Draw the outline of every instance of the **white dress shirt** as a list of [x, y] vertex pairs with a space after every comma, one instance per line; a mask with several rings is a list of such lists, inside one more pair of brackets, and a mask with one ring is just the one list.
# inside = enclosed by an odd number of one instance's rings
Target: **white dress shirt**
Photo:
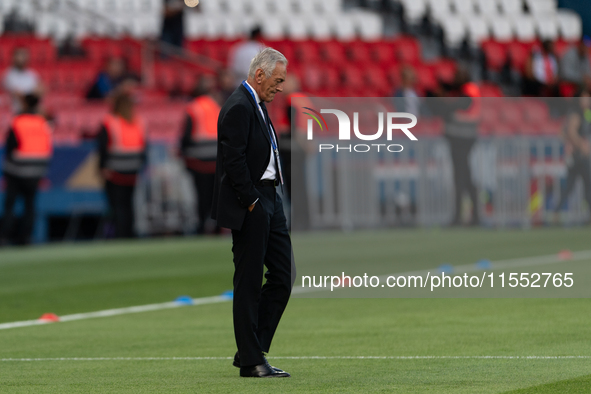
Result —
[[[277, 179], [275, 154], [271, 145], [271, 150], [270, 159], [269, 163], [261, 179], [262, 180], [273, 180]], [[245, 83], [249, 86], [253, 93], [260, 113], [264, 120], [266, 120], [264, 114], [260, 105], [260, 101], [259, 97], [257, 93], [248, 82]], [[272, 137], [277, 147], [274, 135], [274, 130], [270, 130], [272, 131], [270, 138]], [[267, 132], [267, 130], [264, 131]]]

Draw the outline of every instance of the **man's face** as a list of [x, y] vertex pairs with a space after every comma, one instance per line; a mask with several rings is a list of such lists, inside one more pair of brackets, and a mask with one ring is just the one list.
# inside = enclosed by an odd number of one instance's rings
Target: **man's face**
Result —
[[271, 76], [267, 78], [262, 70], [257, 70], [257, 76], [260, 81], [260, 89], [259, 96], [261, 100], [265, 102], [272, 102], [277, 92], [282, 92], [284, 87], [284, 82], [286, 78], [286, 66], [281, 63], [277, 63], [275, 68]]

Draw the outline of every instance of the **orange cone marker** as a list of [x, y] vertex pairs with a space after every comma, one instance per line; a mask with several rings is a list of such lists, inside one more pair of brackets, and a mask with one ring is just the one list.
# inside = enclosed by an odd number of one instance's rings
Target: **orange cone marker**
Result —
[[55, 315], [57, 314], [49, 313], [45, 313], [38, 319], [39, 321], [48, 322], [59, 322], [59, 316]]

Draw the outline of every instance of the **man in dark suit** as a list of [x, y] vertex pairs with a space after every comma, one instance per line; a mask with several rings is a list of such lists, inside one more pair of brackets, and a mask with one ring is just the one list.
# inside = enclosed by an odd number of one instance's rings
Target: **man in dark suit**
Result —
[[[265, 48], [252, 60], [249, 70], [248, 79], [241, 84], [228, 99], [220, 111], [218, 122], [218, 149], [212, 217], [217, 220], [218, 225], [232, 230], [234, 265], [235, 265], [233, 310], [234, 328], [238, 351], [235, 356], [233, 365], [240, 368], [240, 377], [290, 377], [289, 373], [269, 365], [264, 354], [269, 351], [272, 339], [289, 298], [295, 276], [292, 248], [281, 199], [277, 192], [277, 186], [283, 187], [283, 175], [277, 147], [277, 137], [267, 111], [265, 103], [273, 100], [276, 93], [282, 91], [286, 75], [287, 60], [281, 53], [271, 48]], [[266, 282], [262, 286], [264, 265], [268, 268], [265, 274]]]

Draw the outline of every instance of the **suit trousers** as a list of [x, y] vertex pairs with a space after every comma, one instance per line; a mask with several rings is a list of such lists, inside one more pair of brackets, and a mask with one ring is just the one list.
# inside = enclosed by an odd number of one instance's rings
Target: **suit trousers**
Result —
[[[292, 286], [292, 266], [293, 258], [292, 247], [281, 199], [274, 187], [257, 187], [262, 196], [256, 203], [252, 212], [248, 212], [240, 230], [232, 230], [233, 250], [235, 270], [233, 281], [234, 287], [233, 310], [234, 330], [241, 366], [252, 366], [264, 363], [263, 352], [268, 352], [275, 332], [290, 297]], [[264, 275], [266, 282], [262, 285], [264, 267], [268, 268]]]

